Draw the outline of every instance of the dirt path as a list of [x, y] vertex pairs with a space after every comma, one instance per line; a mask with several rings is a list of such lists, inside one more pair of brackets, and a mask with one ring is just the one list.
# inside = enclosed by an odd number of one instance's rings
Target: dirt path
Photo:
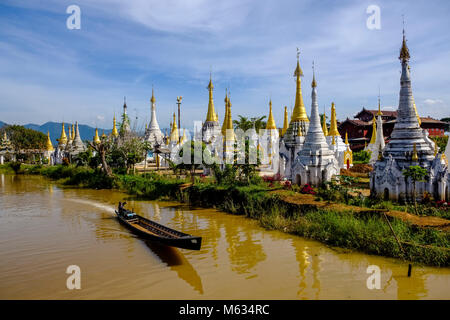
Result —
[[283, 200], [289, 203], [300, 205], [305, 205], [316, 206], [317, 208], [334, 210], [339, 211], [346, 211], [355, 213], [374, 212], [379, 212], [381, 215], [383, 211], [389, 216], [401, 219], [401, 220], [409, 222], [420, 227], [429, 227], [441, 230], [450, 231], [450, 220], [438, 217], [428, 216], [419, 216], [405, 212], [392, 210], [385, 210], [373, 209], [337, 203], [322, 201], [315, 201], [316, 196], [307, 194], [290, 194], [283, 190], [276, 190], [271, 192], [278, 194], [281, 198]]

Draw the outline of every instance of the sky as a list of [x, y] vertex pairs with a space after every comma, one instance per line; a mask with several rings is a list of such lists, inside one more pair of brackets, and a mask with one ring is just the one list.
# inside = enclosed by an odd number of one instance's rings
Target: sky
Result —
[[[205, 121], [208, 102], [207, 86], [211, 72], [214, 86], [214, 103], [222, 123], [224, 112], [224, 100], [226, 87], [231, 93], [233, 119], [240, 115], [251, 117], [268, 115], [270, 98], [277, 126], [282, 127], [284, 107], [292, 108], [295, 100], [295, 71], [298, 47], [303, 74], [302, 89], [306, 110], [310, 114], [312, 66], [314, 60], [320, 111], [330, 113], [331, 102], [335, 102], [338, 119], [352, 118], [363, 107], [376, 109], [379, 91], [383, 110], [397, 109], [401, 66], [398, 57], [402, 39], [403, 18], [411, 57], [412, 84], [419, 115], [441, 118], [450, 116], [450, 1], [438, 1], [290, 0], [265, 1], [233, 0], [222, 1], [192, 0], [186, 1], [164, 0], [82, 0], [78, 1], [52, 0], [42, 1], [2, 0], [0, 4], [0, 120], [10, 123], [78, 122], [102, 128], [111, 128], [113, 115], [120, 115], [125, 95], [130, 117], [139, 129], [150, 120], [150, 99], [153, 86], [155, 92], [158, 122], [162, 128], [167, 127], [176, 108], [176, 96], [182, 96], [181, 117], [182, 127], [193, 128], [193, 121]], [[80, 29], [68, 29], [66, 22], [71, 14], [65, 11], [70, 4], [80, 7]], [[380, 7], [380, 29], [369, 29], [366, 22], [374, 14], [366, 11], [371, 4]]]

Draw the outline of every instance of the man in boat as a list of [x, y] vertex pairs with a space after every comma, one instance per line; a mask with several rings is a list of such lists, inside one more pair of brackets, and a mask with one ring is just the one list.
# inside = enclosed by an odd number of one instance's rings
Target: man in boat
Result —
[[119, 202], [118, 207], [118, 212], [121, 214], [123, 214], [125, 204], [127, 203], [125, 202]]
[[130, 219], [135, 217], [135, 213], [134, 212], [126, 211], [124, 207], [126, 203], [127, 202], [119, 202], [118, 210], [119, 214], [120, 214], [126, 219]]

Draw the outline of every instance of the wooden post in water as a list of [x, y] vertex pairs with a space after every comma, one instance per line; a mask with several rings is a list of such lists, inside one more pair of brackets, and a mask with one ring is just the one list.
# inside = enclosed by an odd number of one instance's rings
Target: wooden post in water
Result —
[[[401, 244], [392, 227], [384, 211], [383, 214], [383, 215], [390, 228], [390, 229], [394, 236], [405, 258], [406, 258], [406, 253]], [[408, 265], [408, 277], [412, 276], [411, 275], [412, 265], [410, 262]]]

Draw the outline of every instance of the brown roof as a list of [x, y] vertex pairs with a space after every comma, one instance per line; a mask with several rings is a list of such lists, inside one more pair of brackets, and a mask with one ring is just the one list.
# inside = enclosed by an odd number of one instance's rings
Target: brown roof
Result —
[[447, 123], [436, 119], [434, 119], [430, 117], [422, 117], [420, 118], [422, 122], [430, 123], [434, 123], [445, 124]]
[[[396, 111], [381, 110], [382, 114], [382, 115], [387, 116], [393, 117], [397, 117], [398, 112]], [[373, 114], [374, 115], [376, 115], [378, 112], [378, 110], [365, 110]]]
[[366, 126], [371, 124], [371, 122], [367, 122], [357, 119], [348, 119], [348, 118], [340, 124], [341, 127], [344, 123], [349, 122], [355, 125], [360, 126]]

